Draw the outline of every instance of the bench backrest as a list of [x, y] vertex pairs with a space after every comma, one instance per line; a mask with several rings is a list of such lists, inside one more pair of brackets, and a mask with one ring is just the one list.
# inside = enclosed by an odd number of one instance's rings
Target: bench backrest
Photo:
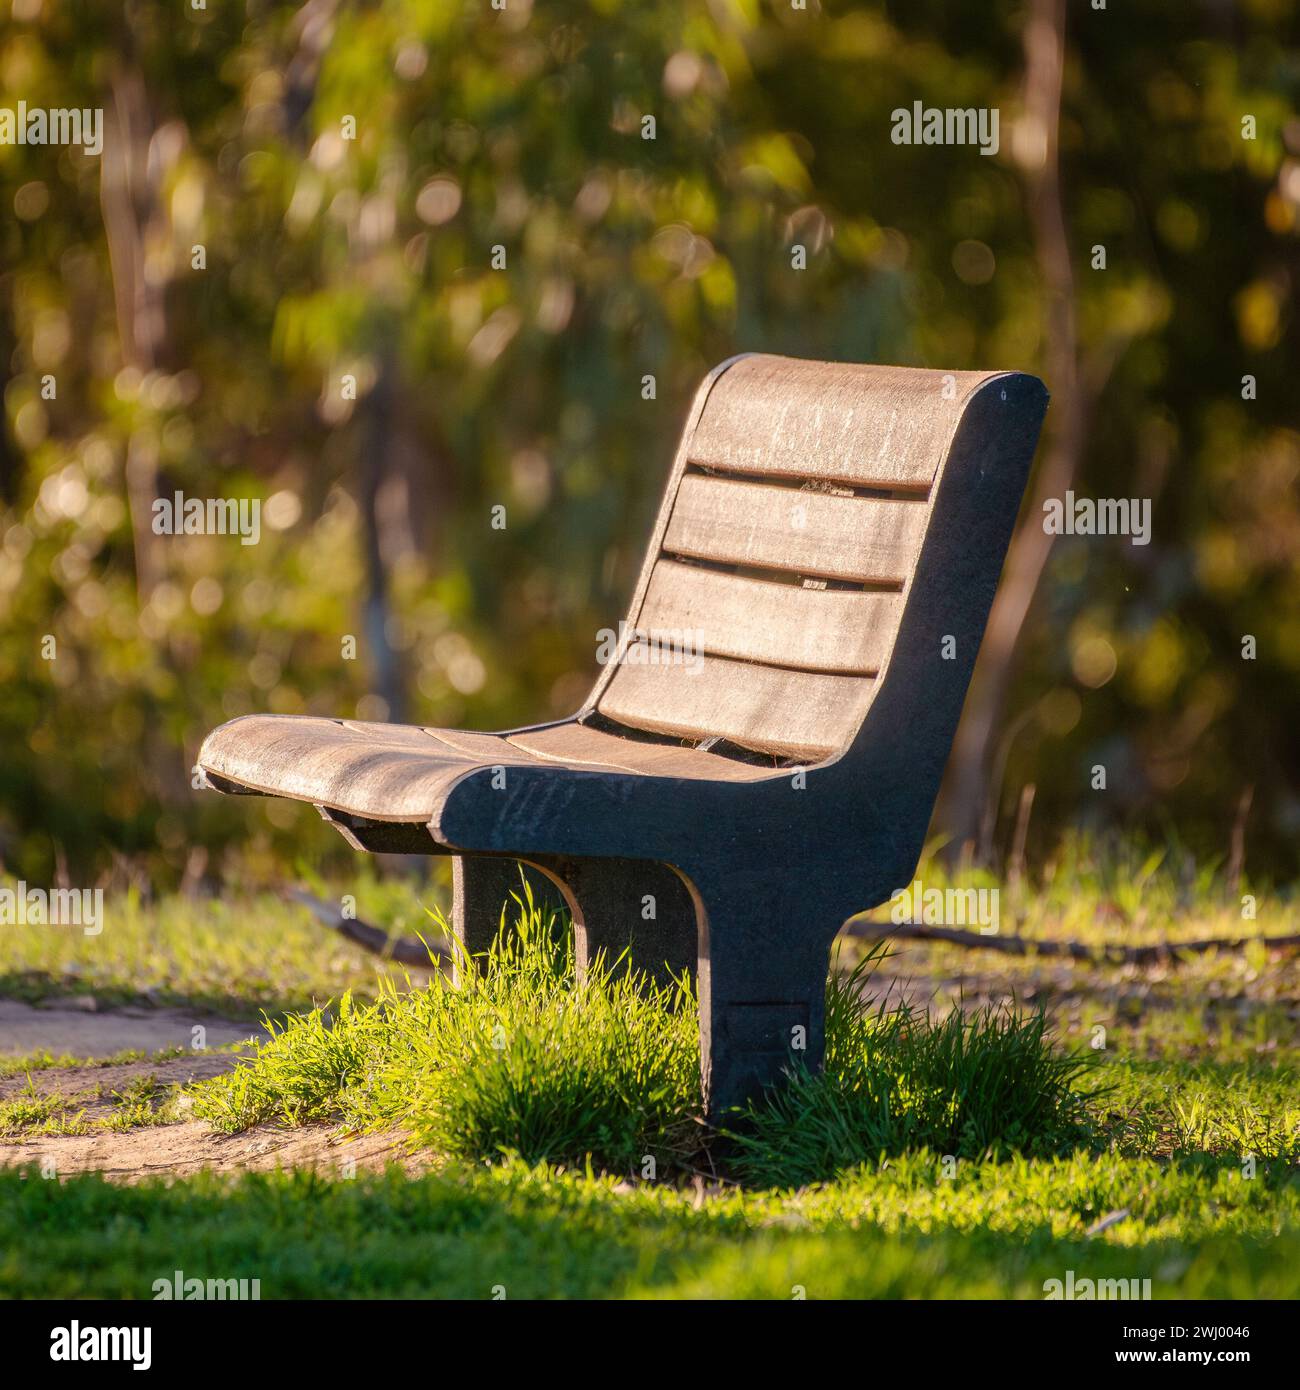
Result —
[[[936, 498], [961, 425], [975, 394], [999, 381], [1033, 382], [1034, 438], [1046, 399], [1041, 384], [1015, 373], [958, 372], [826, 363], [752, 353], [723, 364], [704, 382], [690, 413], [628, 619], [628, 637], [597, 683], [586, 709], [631, 729], [705, 742], [720, 740], [784, 760], [814, 763], [845, 751], [859, 732], [898, 641], [922, 552], [936, 531]], [[996, 580], [1028, 464], [1028, 456], [1008, 463], [1020, 471], [1006, 516], [988, 517]], [[964, 451], [984, 471], [988, 449]], [[956, 541], [976, 548], [985, 543], [977, 533]]]

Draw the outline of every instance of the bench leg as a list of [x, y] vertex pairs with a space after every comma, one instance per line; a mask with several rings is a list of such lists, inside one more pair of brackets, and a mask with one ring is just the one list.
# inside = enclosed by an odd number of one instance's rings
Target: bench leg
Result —
[[[534, 901], [543, 909], [564, 907], [563, 895], [547, 874], [537, 867], [504, 857], [454, 856], [453, 861], [453, 898], [451, 924], [456, 939], [470, 958], [476, 960], [480, 968], [503, 927], [511, 930], [518, 908], [514, 898], [523, 896], [525, 878], [532, 890]], [[458, 980], [462, 966], [461, 953], [457, 952], [453, 977]]]
[[824, 1021], [830, 942], [843, 919], [827, 907], [753, 874], [728, 876], [711, 884], [694, 881], [703, 912], [698, 984], [699, 993], [702, 1079], [707, 1119], [715, 1125], [724, 1120], [728, 1110], [758, 1097], [765, 1088], [780, 1083], [788, 1067], [801, 1064], [813, 1072], [822, 1066], [825, 1044]]
[[695, 905], [687, 885], [669, 866], [652, 861], [618, 858], [566, 859], [556, 866], [574, 900], [577, 968], [580, 979], [600, 953], [611, 968], [624, 957], [617, 969], [624, 970], [629, 963], [662, 985], [683, 974], [695, 975], [699, 940]]

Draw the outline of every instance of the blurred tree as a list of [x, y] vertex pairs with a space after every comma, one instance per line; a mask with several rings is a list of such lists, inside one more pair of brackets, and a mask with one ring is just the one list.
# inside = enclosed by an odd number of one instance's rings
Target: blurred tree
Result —
[[[5, 406], [0, 458], [0, 858], [14, 872], [47, 876], [59, 851], [89, 872], [117, 853], [148, 856], [161, 878], [182, 872], [190, 846], [242, 844], [255, 815], [254, 855], [287, 852], [301, 823], [293, 810], [190, 796], [183, 770], [212, 723], [257, 708], [496, 727], [576, 705], [593, 673], [597, 630], [618, 620], [686, 400], [704, 369], [736, 350], [1040, 372], [1056, 394], [1047, 437], [956, 762], [948, 824], [1001, 845], [1004, 813], [1035, 782], [1038, 843], [1078, 817], [1181, 830], [1197, 847], [1224, 850], [1245, 783], [1256, 784], [1247, 854], [1294, 872], [1300, 610], [1294, 302], [1300, 229], [1300, 156], [1293, 0], [1253, 0], [1236, 11], [1159, 1], [1130, 14], [1072, 8], [1062, 50], [1060, 0], [964, 9], [931, 0], [804, 9], [739, 0], [468, 5], [447, 0], [106, 6], [18, 0], [0, 27], [3, 90], [34, 105], [104, 107], [106, 150], [0, 145], [0, 376]], [[1070, 482], [1081, 494], [1154, 498], [1153, 542], [1044, 536], [1036, 506]], [[263, 537], [159, 536], [140, 524], [154, 496], [255, 497], [263, 504]], [[893, 145], [891, 111], [913, 103], [999, 109], [1000, 151]], [[1104, 795], [1089, 787], [1094, 763], [1110, 771]]]

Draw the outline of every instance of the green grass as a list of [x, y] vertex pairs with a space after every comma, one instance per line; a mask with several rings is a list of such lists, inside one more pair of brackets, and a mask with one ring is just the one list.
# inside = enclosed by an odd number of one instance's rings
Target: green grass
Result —
[[[193, 1113], [230, 1132], [268, 1121], [338, 1120], [355, 1129], [400, 1124], [424, 1148], [455, 1158], [580, 1164], [629, 1175], [649, 1163], [712, 1168], [699, 1085], [698, 1007], [688, 982], [656, 988], [635, 970], [615, 971], [598, 961], [581, 983], [575, 981], [573, 938], [529, 901], [517, 903], [514, 929], [501, 935], [481, 970], [470, 968], [458, 989], [444, 978], [361, 1007], [345, 996], [335, 1015], [319, 1009], [290, 1019], [237, 1071], [196, 1085]], [[1063, 1055], [1052, 1046], [1043, 1013], [991, 1007], [934, 1020], [908, 1003], [866, 1005], [861, 990], [887, 950], [878, 944], [849, 975], [832, 974], [828, 987], [826, 1068], [797, 1074], [789, 1088], [728, 1121], [729, 1170], [760, 1186], [791, 1186], [823, 1179], [880, 1156], [929, 1147], [967, 1158], [1003, 1152], [1057, 1153], [1088, 1134], [1086, 1096], [1077, 1083], [1098, 1064], [1096, 1054]]]
[[39, 1093], [29, 1079], [27, 1086], [20, 1094], [0, 1103], [0, 1138], [11, 1138], [30, 1133], [62, 1133], [75, 1132], [79, 1127], [80, 1110], [73, 1112], [67, 1099], [56, 1093]]
[[[167, 1124], [180, 1117], [181, 1089], [174, 1084], [159, 1083], [151, 1074], [131, 1078], [118, 1090], [107, 1090], [101, 1086], [74, 1096], [68, 1096], [57, 1090], [42, 1092], [37, 1089], [29, 1074], [26, 1087], [18, 1094], [0, 1102], [0, 1139], [9, 1140], [45, 1135], [90, 1135], [98, 1132], [131, 1130], [146, 1126]], [[108, 1114], [87, 1118], [87, 1105], [92, 1102], [102, 1102]]]
[[[944, 983], [976, 972], [1000, 992], [1028, 996], [1048, 979], [1081, 986], [1075, 995], [1063, 990], [1057, 1025], [1061, 1036], [1088, 1045], [1092, 1027], [1123, 1028], [1124, 1046], [1183, 1056], [1187, 1048], [1250, 1051], [1295, 1041], [1290, 1011], [1300, 993], [1300, 952], [1270, 957], [1262, 943], [1266, 936], [1300, 932], [1300, 898], [1294, 888], [1247, 881], [1230, 893], [1213, 864], [1196, 864], [1174, 843], [1151, 852], [1122, 840], [1071, 835], [1033, 881], [1004, 882], [983, 869], [952, 873], [930, 852], [916, 872], [928, 887], [1001, 888], [1001, 933], [1104, 945], [1259, 935], [1261, 943], [1244, 952], [1201, 955], [1174, 970], [1135, 971], [964, 951], [939, 944], [909, 943], [901, 961], [909, 975]], [[106, 894], [104, 931], [94, 938], [66, 928], [11, 926], [0, 932], [0, 995], [34, 1001], [63, 994], [93, 993], [103, 1006], [127, 1001], [204, 1007], [241, 1019], [301, 1011], [350, 991], [359, 1000], [374, 1001], [388, 985], [403, 985], [403, 974], [329, 932], [302, 909], [269, 892], [233, 889], [218, 898], [173, 895], [147, 902], [136, 889]], [[429, 912], [450, 907], [445, 868], [428, 879], [381, 878], [363, 857], [352, 880], [330, 887], [302, 868], [292, 874], [327, 901], [352, 896], [357, 914], [395, 933], [428, 932]], [[1254, 917], [1243, 917], [1243, 896], [1253, 897]], [[888, 907], [870, 915], [888, 921]]]
[[[1223, 1061], [1296, 1048], [1295, 1002], [1300, 996], [1300, 951], [1269, 951], [1267, 937], [1300, 934], [1300, 895], [1290, 887], [1244, 881], [1234, 890], [1223, 879], [1216, 864], [1197, 864], [1174, 842], [1151, 852], [1115, 836], [1102, 839], [1072, 834], [1033, 880], [1002, 881], [986, 870], [950, 871], [932, 851], [915, 871], [927, 888], [997, 888], [1001, 894], [999, 935], [1046, 941], [1068, 940], [1096, 948], [1099, 959], [1093, 963], [965, 950], [941, 943], [907, 943], [901, 958], [912, 981], [931, 983], [941, 996], [974, 989], [995, 997], [1050, 998], [1059, 1037], [1091, 1047], [1098, 1046], [1097, 1029], [1105, 1030], [1102, 1045], [1114, 1051], [1175, 1059], [1201, 1053]], [[1106, 946], [1176, 943], [1197, 939], [1252, 940], [1242, 951], [1207, 951], [1170, 964], [1143, 968], [1109, 965], [1099, 957]], [[889, 922], [889, 906], [868, 913], [868, 920]]]
[[697, 1017], [689, 986], [654, 989], [633, 972], [617, 977], [598, 967], [582, 985], [575, 984], [572, 937], [530, 903], [517, 906], [516, 930], [501, 936], [484, 971], [468, 968], [462, 988], [439, 975], [424, 989], [386, 990], [379, 1002], [361, 1006], [345, 995], [335, 1013], [318, 1009], [290, 1018], [239, 1070], [195, 1087], [194, 1114], [230, 1132], [272, 1119], [291, 1123], [334, 1118], [356, 1129], [401, 1124], [433, 1151], [473, 1160], [515, 1153], [530, 1161], [586, 1161], [624, 1171], [648, 1155], [686, 1154], [695, 1146], [693, 1116], [699, 1105]]
[[[143, 1049], [123, 1049], [116, 1053], [101, 1057], [89, 1058], [67, 1053], [55, 1054], [45, 1049], [30, 1054], [0, 1057], [0, 1080], [37, 1071], [76, 1068], [104, 1068], [129, 1063], [149, 1061], [159, 1062], [191, 1055], [190, 1050], [182, 1047], [168, 1047], [151, 1051]], [[235, 1043], [209, 1048], [210, 1052], [238, 1052], [245, 1044]]]
[[[397, 1174], [342, 1180], [304, 1173], [248, 1176], [234, 1181], [211, 1176], [122, 1188], [92, 1176], [57, 1182], [0, 1173], [0, 1295], [150, 1297], [152, 1281], [182, 1268], [188, 1276], [259, 1279], [265, 1298], [366, 1296], [505, 1297], [882, 1297], [1042, 1298], [1044, 1282], [1072, 1269], [1082, 1278], [1151, 1278], [1154, 1297], [1295, 1297], [1300, 1291], [1300, 1188], [1289, 1171], [1266, 1168], [1245, 1181], [1233, 1166], [1209, 1160], [1172, 1163], [1094, 1155], [958, 1164], [949, 1178], [939, 1156], [921, 1153], [793, 1194], [622, 1182], [514, 1162], [493, 1167], [459, 1165], [412, 1180]], [[1086, 1233], [1104, 1215], [1127, 1208], [1128, 1216], [1092, 1239]]]
[[1062, 1054], [1051, 1043], [1044, 1014], [990, 1006], [933, 1019], [909, 1004], [864, 1006], [859, 989], [881, 955], [869, 955], [847, 976], [832, 977], [828, 990], [826, 1064], [822, 1073], [796, 1072], [788, 1087], [749, 1109], [732, 1138], [731, 1170], [751, 1184], [792, 1188], [828, 1179], [870, 1160], [927, 1148], [960, 1159], [1009, 1154], [1051, 1155], [1092, 1136], [1091, 1106], [1102, 1088], [1085, 1084], [1100, 1062], [1094, 1053]]
[[[103, 931], [91, 937], [74, 928], [39, 925], [7, 925], [0, 934], [0, 995], [32, 1002], [67, 995], [94, 995], [101, 1008], [124, 1003], [185, 1007], [213, 1011], [234, 1019], [256, 1019], [263, 1011], [278, 1017], [353, 990], [359, 997], [373, 998], [394, 974], [388, 964], [326, 930], [303, 908], [288, 905], [274, 893], [251, 891], [220, 899], [174, 895], [148, 902], [135, 888], [106, 895]], [[440, 882], [417, 884], [406, 878], [382, 880], [367, 875], [332, 893], [307, 876], [320, 895], [338, 901], [344, 891], [354, 898], [357, 914], [395, 933], [418, 931], [429, 922], [421, 902], [435, 905], [448, 900], [447, 888]], [[14, 886], [0, 876], [0, 885]]]
[[[149, 1296], [152, 1279], [186, 1274], [262, 1280], [262, 1297], [394, 1296], [525, 1297], [1041, 1297], [1048, 1278], [1151, 1278], [1154, 1297], [1300, 1297], [1300, 1055], [1296, 1033], [1300, 954], [1252, 946], [1146, 967], [1007, 956], [906, 941], [831, 990], [829, 1069], [735, 1127], [722, 1179], [702, 1178], [691, 999], [574, 987], [562, 961], [523, 951], [463, 994], [388, 970], [269, 895], [223, 904], [195, 898], [112, 904], [103, 937], [0, 937], [0, 973], [25, 997], [58, 990], [208, 1003], [250, 1018], [263, 1008], [281, 1021], [255, 1066], [195, 1093], [195, 1105], [227, 1130], [258, 1122], [409, 1129], [432, 1153], [424, 1176], [214, 1175], [122, 1188], [88, 1176], [56, 1182], [0, 1171], [0, 1294]], [[1300, 932], [1296, 893], [1248, 883], [1238, 892], [1171, 846], [1162, 857], [1076, 837], [1031, 885], [921, 865], [926, 886], [1002, 886], [1002, 932], [1098, 944]], [[397, 880], [357, 891], [361, 915], [411, 934], [446, 897]], [[18, 1094], [12, 1119], [57, 1130], [60, 1117], [37, 1096]], [[150, 1118], [157, 1096], [123, 1095], [112, 1119]], [[1255, 895], [1256, 918], [1242, 917], [1245, 892]], [[864, 945], [849, 942], [844, 959], [862, 961]], [[646, 1181], [643, 1154], [662, 1157]]]

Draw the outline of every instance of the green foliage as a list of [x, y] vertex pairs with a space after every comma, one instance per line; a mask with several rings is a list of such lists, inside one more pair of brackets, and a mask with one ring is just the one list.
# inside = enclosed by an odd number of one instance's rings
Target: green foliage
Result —
[[67, 1106], [57, 1094], [42, 1094], [34, 1087], [29, 1076], [27, 1085], [20, 1094], [0, 1103], [0, 1136], [8, 1138], [32, 1131], [39, 1131], [51, 1126], [59, 1126], [67, 1117]]
[[417, 1090], [411, 1118], [416, 1138], [433, 1151], [471, 1158], [516, 1154], [528, 1161], [590, 1162], [615, 1171], [630, 1171], [651, 1155], [659, 1162], [691, 1151], [696, 1143], [692, 1112], [698, 1104], [698, 1016], [689, 986], [654, 988], [634, 971], [610, 978], [607, 964], [598, 964], [575, 986], [566, 966], [558, 971], [539, 961], [522, 935], [496, 953], [485, 975], [471, 980], [464, 1003], [429, 1037], [432, 1056], [455, 1056], [455, 1065], [429, 1068]]
[[[334, 945], [309, 915], [267, 892], [206, 899], [171, 894], [150, 901], [134, 888], [106, 894], [104, 932], [89, 937], [77, 928], [30, 924], [6, 926], [0, 934], [0, 993], [33, 1002], [61, 994], [92, 995], [100, 1005], [139, 1004], [185, 1007], [252, 1022], [264, 1011], [276, 1016], [301, 1010], [350, 988], [373, 997], [388, 966], [346, 944]], [[363, 874], [347, 887], [376, 918], [400, 932], [419, 910], [409, 882], [379, 883]], [[0, 876], [0, 887], [14, 887], [14, 881]]]
[[1300, 1082], [1292, 1052], [1272, 1062], [1258, 1057], [1244, 1065], [1208, 1060], [1108, 1063], [1105, 1074], [1108, 1082], [1106, 1131], [1115, 1149], [1126, 1154], [1162, 1154], [1180, 1159], [1213, 1153], [1294, 1165], [1300, 1164], [1300, 1108], [1296, 1103]]
[[[267, 873], [313, 829], [290, 808], [192, 795], [187, 770], [208, 727], [253, 709], [497, 727], [574, 708], [591, 680], [596, 631], [617, 622], [688, 394], [705, 368], [740, 348], [940, 366], [1044, 369], [1043, 286], [1019, 163], [1023, 4], [966, 13], [935, 1], [792, 10], [754, 5], [564, 3], [501, 11], [412, 0], [338, 8], [326, 28], [302, 24], [296, 2], [177, 11], [162, 0], [119, 7], [72, 0], [0, 20], [5, 89], [37, 104], [130, 109], [144, 148], [124, 217], [105, 218], [102, 159], [41, 146], [0, 146], [0, 857], [15, 874], [47, 881], [62, 858], [81, 876], [140, 855], [161, 882], [181, 877], [195, 843], [214, 853], [247, 841], [253, 868]], [[1007, 789], [1036, 782], [1039, 825], [1098, 814], [1086, 773], [1099, 760], [1112, 770], [1102, 815], [1181, 825], [1200, 853], [1222, 850], [1243, 779], [1257, 782], [1251, 854], [1292, 868], [1295, 693], [1300, 656], [1292, 372], [1296, 327], [1285, 288], [1299, 279], [1288, 3], [1244, 10], [1231, 41], [1165, 0], [1117, 28], [1072, 17], [1060, 145], [1084, 379], [1095, 399], [1079, 495], [1154, 497], [1152, 546], [1061, 540], [1011, 707], [1028, 715], [1009, 747]], [[998, 107], [1003, 117], [1000, 155], [892, 144], [890, 111], [913, 102]], [[262, 541], [152, 535], [148, 503], [174, 491], [265, 501]], [[367, 609], [366, 529], [374, 524], [389, 621]], [[405, 678], [386, 676], [381, 628]], [[1257, 139], [1241, 139], [1241, 113], [1258, 116]], [[792, 244], [808, 247], [808, 270], [791, 270]]]
[[[161, 1085], [151, 1074], [134, 1078], [119, 1091], [114, 1090], [105, 1095], [103, 1086], [78, 1095], [65, 1095], [56, 1089], [45, 1091], [38, 1089], [29, 1072], [24, 1089], [0, 1102], [0, 1138], [15, 1140], [40, 1135], [86, 1135], [108, 1130], [120, 1131], [173, 1122], [177, 1117], [177, 1089]], [[98, 1114], [88, 1118], [88, 1109], [93, 1103]]]

